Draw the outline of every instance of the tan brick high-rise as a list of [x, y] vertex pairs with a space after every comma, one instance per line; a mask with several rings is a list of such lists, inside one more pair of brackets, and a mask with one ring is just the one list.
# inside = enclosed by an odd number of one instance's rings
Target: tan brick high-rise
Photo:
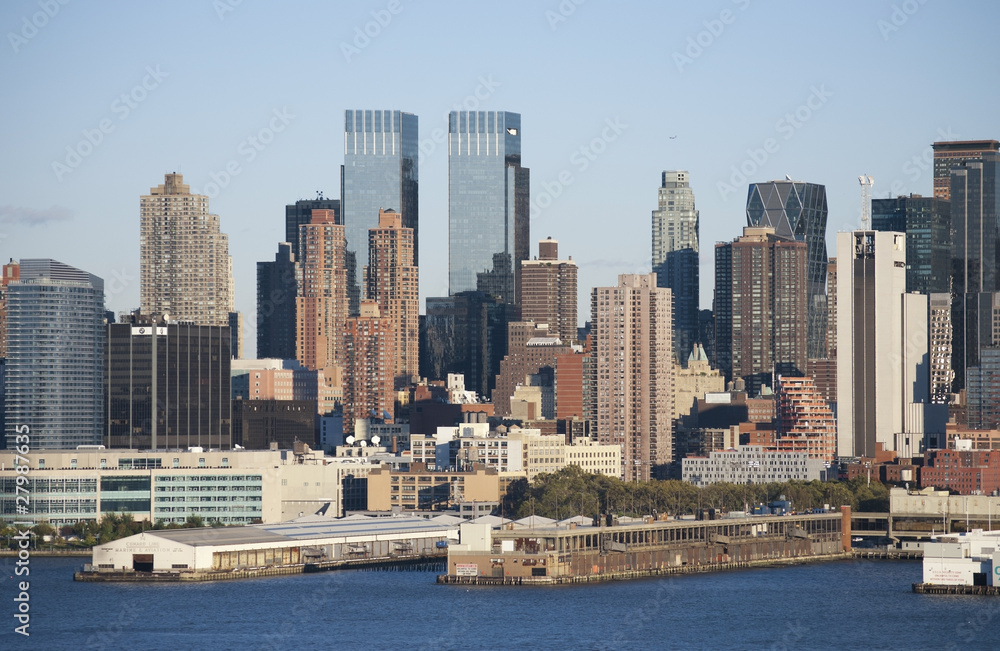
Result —
[[673, 449], [672, 415], [673, 409], [673, 393], [672, 294], [670, 289], [656, 287], [656, 274], [640, 275], [622, 274], [617, 287], [597, 287], [592, 290], [593, 367], [595, 409], [593, 427], [599, 443], [622, 445], [623, 477], [626, 481], [646, 481], [672, 461]]
[[550, 333], [556, 335], [567, 345], [576, 341], [578, 320], [577, 307], [577, 285], [578, 269], [574, 260], [558, 260], [558, 241], [549, 238], [539, 242], [539, 254], [536, 260], [521, 261], [520, 291], [521, 299], [521, 321], [534, 321], [537, 324], [548, 324]]
[[390, 422], [394, 417], [395, 394], [394, 390], [393, 361], [396, 357], [395, 344], [395, 328], [391, 319], [380, 315], [379, 309], [375, 301], [363, 300], [360, 304], [360, 315], [347, 319], [344, 329], [346, 367], [345, 380], [344, 433], [353, 431], [355, 420], [368, 417], [385, 418]]
[[337, 222], [334, 210], [313, 210], [310, 223], [300, 225], [299, 235], [300, 269], [302, 274], [301, 293], [296, 299], [296, 356], [303, 365], [314, 370], [345, 365], [343, 334], [348, 314], [347, 285], [347, 271], [345, 263], [345, 227]]
[[395, 329], [396, 356], [393, 374], [397, 386], [404, 386], [419, 374], [419, 315], [418, 270], [414, 263], [414, 230], [402, 227], [402, 214], [390, 210], [379, 210], [379, 226], [369, 230], [369, 266], [365, 268], [366, 291], [367, 297], [378, 305], [381, 316], [391, 320]]
[[227, 235], [220, 231], [220, 217], [209, 212], [208, 196], [192, 195], [181, 174], [167, 173], [164, 184], [151, 188], [149, 195], [142, 195], [140, 201], [140, 300], [142, 314], [168, 315], [171, 320], [192, 322], [199, 325], [228, 325], [229, 312], [233, 311], [232, 267]]

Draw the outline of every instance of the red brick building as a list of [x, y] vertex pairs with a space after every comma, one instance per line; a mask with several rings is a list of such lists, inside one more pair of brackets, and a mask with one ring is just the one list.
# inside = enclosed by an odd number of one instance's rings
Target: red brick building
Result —
[[922, 487], [932, 486], [939, 489], [948, 489], [963, 494], [989, 494], [996, 490], [1000, 490], [1000, 450], [933, 450], [925, 453], [925, 464], [920, 473], [920, 482]]

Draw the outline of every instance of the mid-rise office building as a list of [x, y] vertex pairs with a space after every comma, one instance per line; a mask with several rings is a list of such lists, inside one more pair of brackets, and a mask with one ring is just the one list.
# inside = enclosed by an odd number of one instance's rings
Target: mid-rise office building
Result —
[[773, 388], [773, 374], [802, 375], [806, 372], [808, 343], [808, 246], [806, 242], [779, 235], [771, 227], [745, 227], [743, 235], [730, 243], [717, 243], [716, 248], [716, 284], [715, 303], [716, 325], [716, 353], [719, 366], [729, 379], [742, 378], [750, 394], [756, 396], [765, 385]]
[[402, 215], [402, 227], [413, 230], [413, 266], [418, 265], [419, 237], [418, 198], [418, 119], [416, 115], [396, 110], [345, 110], [344, 163], [341, 169], [341, 218], [337, 223], [345, 225], [345, 263], [347, 267], [348, 297], [350, 301], [350, 315], [358, 314], [361, 299], [366, 298], [364, 287], [364, 270], [369, 264], [369, 230], [378, 227], [380, 210], [393, 210]]
[[558, 242], [550, 237], [539, 242], [539, 254], [536, 259], [521, 261], [521, 320], [548, 325], [548, 331], [568, 345], [577, 339], [577, 287], [578, 267], [572, 259], [560, 260], [558, 254]]
[[101, 278], [52, 259], [21, 259], [18, 280], [9, 280], [7, 287], [7, 330], [8, 344], [5, 384], [5, 432], [8, 450], [14, 448], [16, 434], [29, 434], [31, 451], [43, 449], [72, 449], [79, 445], [92, 445], [101, 443], [103, 382], [104, 330], [104, 283]]
[[966, 162], [981, 159], [983, 154], [987, 152], [1000, 152], [1000, 141], [994, 140], [975, 140], [973, 141], [942, 141], [933, 143], [933, 191], [934, 197], [950, 200], [951, 194], [951, 170], [955, 167], [960, 167]]
[[451, 111], [449, 122], [449, 295], [478, 290], [486, 292], [504, 303], [519, 306], [521, 261], [529, 259], [529, 170], [521, 166], [521, 116], [515, 113], [500, 111]]
[[927, 294], [950, 292], [951, 274], [951, 224], [950, 205], [947, 200], [935, 197], [924, 197], [912, 194], [891, 199], [873, 199], [871, 203], [872, 217], [872, 230], [901, 232], [906, 234], [907, 291]]
[[688, 171], [664, 171], [658, 193], [658, 208], [652, 212], [652, 258], [653, 270], [657, 275], [658, 286], [671, 289], [673, 298], [674, 350], [678, 363], [684, 363], [699, 335], [699, 213], [695, 208], [695, 196], [689, 184]]
[[750, 184], [746, 210], [748, 226], [755, 227], [763, 226], [773, 228], [777, 235], [805, 242], [807, 246], [806, 280], [808, 325], [807, 330], [808, 341], [807, 358], [826, 358], [827, 302], [825, 291], [828, 259], [826, 241], [826, 228], [828, 211], [825, 186], [817, 184], [784, 180]]
[[369, 230], [369, 265], [365, 271], [368, 298], [376, 303], [382, 316], [390, 320], [395, 328], [395, 348], [396, 354], [394, 375], [396, 386], [403, 387], [419, 375], [419, 315], [418, 270], [414, 263], [414, 251], [413, 230], [402, 226], [402, 217], [397, 211], [380, 211], [378, 227]]
[[258, 358], [292, 359], [296, 357], [296, 301], [299, 294], [299, 285], [302, 279], [299, 267], [292, 251], [293, 246], [297, 249], [299, 238], [296, 234], [294, 246], [291, 242], [280, 242], [273, 262], [257, 262], [257, 322], [256, 353]]
[[923, 411], [910, 405], [929, 402], [928, 308], [926, 295], [906, 293], [906, 247], [904, 234], [887, 231], [860, 230], [837, 234], [838, 278], [838, 455], [875, 457], [876, 445], [881, 444], [885, 450], [895, 450], [897, 434], [923, 434]]
[[623, 476], [626, 481], [645, 481], [654, 476], [661, 476], [665, 466], [672, 462], [673, 364], [671, 290], [657, 287], [655, 274], [641, 275], [622, 274], [616, 287], [597, 287], [592, 290], [593, 367], [595, 411], [593, 429], [599, 443], [618, 445], [623, 449]]
[[228, 326], [229, 313], [234, 310], [232, 264], [228, 249], [228, 236], [220, 231], [220, 216], [209, 213], [208, 196], [192, 195], [181, 174], [170, 173], [165, 175], [164, 184], [151, 188], [149, 195], [143, 195], [140, 200], [140, 301], [142, 314], [168, 315], [170, 319], [204, 325]]
[[822, 460], [810, 457], [806, 452], [782, 452], [767, 450], [761, 446], [742, 445], [737, 448], [711, 452], [707, 458], [688, 457], [682, 460], [682, 479], [699, 487], [703, 487], [719, 482], [738, 484], [779, 483], [793, 481], [812, 481], [821, 479], [825, 468]]
[[106, 426], [103, 443], [109, 448], [156, 449], [186, 448], [193, 446], [220, 449], [231, 449], [231, 337], [228, 326], [213, 326], [168, 322], [134, 313], [126, 322], [107, 325], [107, 340], [104, 368], [105, 397], [104, 410]]
[[245, 400], [240, 399], [232, 401], [232, 445], [251, 450], [271, 449], [274, 444], [279, 449], [292, 449], [297, 442], [305, 443], [310, 446], [316, 445], [317, 434], [316, 427], [316, 403], [312, 400], [261, 400], [257, 399]]
[[296, 358], [306, 367], [314, 370], [345, 365], [343, 334], [348, 312], [348, 271], [345, 264], [345, 251], [344, 226], [337, 223], [335, 212], [326, 210], [315, 210], [310, 224], [300, 226], [299, 247], [302, 257], [299, 267], [301, 275], [300, 294], [296, 299]]

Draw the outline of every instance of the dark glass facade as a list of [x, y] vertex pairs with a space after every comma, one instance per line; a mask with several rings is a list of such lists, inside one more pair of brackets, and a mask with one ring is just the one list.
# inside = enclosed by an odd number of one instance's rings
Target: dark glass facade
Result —
[[338, 222], [346, 226], [349, 314], [358, 315], [360, 302], [364, 295], [364, 270], [368, 263], [369, 230], [378, 227], [380, 209], [401, 212], [403, 228], [413, 228], [414, 250], [414, 266], [418, 265], [419, 236], [418, 219], [418, 120], [416, 115], [396, 110], [346, 110], [345, 118], [344, 164], [341, 168], [341, 216]]
[[105, 363], [105, 404], [106, 422], [105, 445], [112, 448], [173, 449], [195, 446], [222, 449], [231, 449], [231, 338], [228, 326], [202, 326], [187, 324], [152, 325], [151, 320], [133, 316], [132, 323], [108, 324]]
[[286, 205], [285, 228], [285, 242], [290, 243], [295, 262], [301, 260], [299, 249], [299, 226], [310, 223], [313, 210], [332, 210], [336, 213], [337, 219], [336, 223], [342, 224], [341, 203], [338, 199], [315, 199], [313, 200], [299, 200], [292, 204]]
[[283, 450], [292, 449], [297, 440], [316, 448], [316, 400], [233, 400], [233, 443], [247, 449], [268, 450], [271, 443], [276, 443], [278, 448]]
[[104, 340], [104, 283], [99, 277], [50, 259], [25, 259], [20, 262], [20, 279], [8, 284], [8, 354], [5, 383], [6, 436], [8, 448], [13, 448], [19, 427], [27, 426], [32, 449], [72, 449], [79, 445], [100, 444], [103, 418], [102, 399]]
[[793, 238], [807, 243], [808, 348], [807, 353], [809, 358], [827, 358], [827, 313], [826, 280], [828, 258], [826, 240], [826, 230], [828, 210], [825, 186], [811, 183], [780, 180], [750, 184], [746, 209], [748, 226], [772, 226], [778, 236]]
[[521, 167], [521, 123], [520, 114], [500, 111], [452, 111], [449, 117], [449, 294], [455, 295], [461, 292], [477, 290], [485, 292], [505, 303], [519, 305], [520, 261], [529, 259], [529, 169]]
[[907, 268], [906, 291], [926, 294], [950, 292], [951, 270], [951, 218], [949, 201], [943, 199], [910, 195], [889, 199], [872, 199], [872, 230], [901, 232], [906, 234], [906, 260]]
[[273, 262], [257, 262], [257, 358], [295, 359], [296, 355], [296, 298], [299, 293], [299, 269], [294, 257], [291, 243], [283, 242], [278, 244], [278, 251]]

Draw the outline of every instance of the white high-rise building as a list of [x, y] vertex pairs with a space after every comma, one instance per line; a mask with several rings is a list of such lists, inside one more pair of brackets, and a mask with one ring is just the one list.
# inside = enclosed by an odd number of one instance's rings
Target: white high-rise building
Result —
[[209, 213], [208, 196], [193, 195], [179, 173], [165, 174], [164, 184], [151, 188], [150, 194], [141, 196], [140, 265], [140, 301], [142, 313], [150, 315], [166, 315], [169, 319], [203, 325], [229, 325], [229, 312], [234, 311], [232, 264], [228, 249], [228, 236], [220, 231], [220, 216]]
[[875, 443], [882, 443], [885, 450], [895, 450], [898, 436], [906, 434], [922, 434], [924, 411], [914, 405], [929, 402], [929, 379], [928, 308], [926, 295], [906, 292], [905, 235], [899, 232], [860, 230], [837, 233], [837, 337], [838, 455], [875, 457]]

